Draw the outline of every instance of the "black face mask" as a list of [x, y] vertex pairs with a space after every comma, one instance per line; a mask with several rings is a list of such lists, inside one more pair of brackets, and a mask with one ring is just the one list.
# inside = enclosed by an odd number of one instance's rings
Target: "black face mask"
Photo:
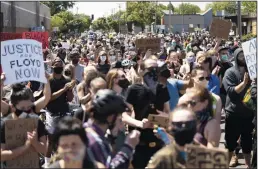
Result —
[[65, 76], [71, 76], [71, 71], [69, 70], [65, 70], [64, 72]]
[[193, 121], [179, 122], [172, 122], [173, 129], [172, 129], [171, 133], [175, 140], [178, 145], [183, 146], [186, 144], [190, 144], [193, 140], [194, 136], [196, 133], [196, 126], [197, 124], [195, 120], [191, 120]]
[[28, 111], [21, 110], [16, 108], [16, 111], [14, 112], [17, 117], [19, 117], [23, 112], [28, 114], [31, 113], [31, 110], [26, 110]]
[[80, 59], [73, 59], [72, 62], [74, 65], [78, 64], [79, 60]]
[[247, 67], [246, 62], [244, 61], [240, 61], [238, 58], [237, 61], [238, 66], [243, 67]]
[[169, 78], [171, 76], [170, 71], [169, 69], [165, 69], [164, 71], [160, 72], [160, 76], [167, 78]]
[[127, 87], [131, 84], [130, 83], [125, 77], [125, 79], [121, 79], [118, 81], [118, 85], [123, 89], [129, 88]]
[[108, 127], [110, 131], [111, 133], [113, 129], [114, 129], [117, 117], [117, 115], [114, 115], [114, 116], [111, 123], [108, 124]]
[[63, 67], [54, 67], [53, 69], [55, 74], [61, 74], [63, 71]]

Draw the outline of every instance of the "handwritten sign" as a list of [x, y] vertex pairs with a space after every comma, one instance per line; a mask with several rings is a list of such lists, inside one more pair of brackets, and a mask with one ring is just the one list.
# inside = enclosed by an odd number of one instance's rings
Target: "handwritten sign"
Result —
[[250, 78], [253, 79], [257, 77], [257, 52], [256, 54], [257, 48], [257, 39], [255, 38], [252, 39], [246, 42], [242, 43], [243, 52], [244, 52], [245, 59], [247, 66]]
[[147, 38], [143, 39], [136, 39], [135, 45], [136, 43], [136, 48], [138, 48], [144, 51], [147, 51], [148, 49], [152, 49], [152, 51], [156, 52], [160, 52], [160, 48], [161, 40], [160, 38]]
[[45, 49], [49, 47], [48, 39], [49, 37], [48, 32], [23, 32], [22, 37], [24, 39], [32, 39], [37, 40], [37, 41], [42, 43], [42, 48]]
[[192, 145], [188, 145], [186, 146], [187, 152], [187, 157], [186, 168], [229, 168], [228, 163], [228, 154], [227, 150], [223, 149], [213, 148], [209, 148]]
[[1, 32], [0, 35], [0, 41], [3, 41], [17, 39], [22, 39], [22, 33], [13, 33], [5, 32]]
[[1, 61], [3, 72], [5, 72], [6, 76], [6, 80], [4, 82], [5, 85], [10, 84], [18, 83], [26, 81], [36, 81], [44, 83], [48, 82], [47, 81], [45, 75], [44, 63], [43, 60], [42, 45], [41, 43], [35, 40], [25, 39], [20, 39], [16, 40], [10, 40], [1, 42]]
[[[14, 149], [16, 148], [24, 145], [27, 138], [27, 132], [31, 132], [35, 129], [37, 128], [38, 120], [39, 119], [34, 118], [30, 118], [28, 119], [8, 120], [6, 121], [5, 126], [5, 132], [6, 148], [9, 149]], [[35, 150], [31, 148], [30, 150], [21, 156], [13, 160], [7, 161], [6, 160], [7, 168], [39, 168], [39, 158], [38, 154]]]
[[63, 42], [61, 43], [63, 48], [65, 49], [69, 49], [70, 48], [70, 44], [66, 42]]
[[214, 19], [212, 22], [210, 30], [210, 35], [216, 37], [226, 39], [228, 39], [229, 33], [232, 26], [232, 23], [229, 21], [224, 20], [220, 19]]
[[157, 115], [153, 114], [149, 114], [148, 119], [148, 120], [154, 124], [159, 125], [157, 126], [162, 127], [166, 129], [167, 129], [169, 124], [169, 117], [167, 116]]

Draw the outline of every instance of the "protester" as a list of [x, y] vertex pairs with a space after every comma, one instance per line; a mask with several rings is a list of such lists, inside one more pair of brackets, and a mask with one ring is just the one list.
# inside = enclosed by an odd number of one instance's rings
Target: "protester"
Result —
[[97, 61], [98, 63], [97, 68], [99, 72], [103, 74], [107, 74], [110, 68], [110, 66], [107, 54], [105, 51], [100, 51]]
[[194, 141], [199, 144], [209, 148], [214, 147], [218, 147], [221, 133], [219, 122], [217, 122], [212, 113], [213, 112], [212, 103], [212, 98], [208, 90], [203, 87], [199, 86], [200, 87], [195, 87], [187, 90], [187, 91], [179, 100], [178, 106], [185, 106], [190, 108], [195, 112], [197, 119], [197, 133], [195, 136]]
[[170, 113], [169, 128], [169, 132], [172, 136], [175, 139], [171, 140], [171, 144], [165, 147], [160, 150], [152, 157], [147, 166], [147, 168], [154, 169], [163, 168], [161, 169], [170, 168], [176, 169], [179, 168], [184, 168], [186, 167], [187, 155], [185, 145], [193, 142], [193, 139], [196, 132], [196, 127], [197, 123], [195, 115], [190, 109], [186, 108], [182, 108], [178, 107], [179, 108], [174, 109], [174, 111]]
[[[250, 87], [250, 81], [249, 76], [247, 72], [247, 68], [243, 51], [240, 47], [234, 51], [235, 65], [228, 69], [225, 73], [223, 80], [223, 84], [227, 93], [226, 101], [225, 106], [226, 117], [225, 124], [225, 137], [226, 145], [229, 151], [229, 159], [231, 159], [233, 152], [237, 146], [237, 141], [241, 136], [241, 145], [243, 152], [245, 160], [245, 164], [250, 168], [252, 144], [252, 134], [253, 126], [252, 122], [254, 113], [253, 110], [246, 106], [243, 102], [244, 97]], [[231, 161], [230, 166], [236, 166], [238, 162], [235, 158], [232, 158], [232, 163]]]
[[85, 134], [85, 131], [80, 121], [74, 118], [67, 116], [60, 119], [61, 120], [57, 123], [53, 136], [54, 151], [57, 153], [52, 158], [56, 158], [48, 168], [104, 168], [104, 165], [90, 160], [86, 153], [87, 149], [88, 140]]

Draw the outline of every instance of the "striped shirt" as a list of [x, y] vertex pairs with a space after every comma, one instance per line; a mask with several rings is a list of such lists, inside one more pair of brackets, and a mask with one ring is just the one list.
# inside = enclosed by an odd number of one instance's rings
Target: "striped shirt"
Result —
[[109, 141], [105, 136], [105, 134], [99, 127], [94, 124], [90, 123], [83, 124], [86, 128], [86, 134], [88, 138], [89, 142], [88, 148], [87, 149], [87, 153], [89, 157], [92, 161], [96, 161], [101, 163], [105, 165], [106, 168], [113, 168], [111, 169], [118, 168], [127, 168], [129, 167], [129, 163], [131, 159], [133, 154], [133, 150], [130, 146], [126, 144], [121, 148], [119, 152], [114, 155], [113, 153], [112, 155], [112, 149], [111, 145]]

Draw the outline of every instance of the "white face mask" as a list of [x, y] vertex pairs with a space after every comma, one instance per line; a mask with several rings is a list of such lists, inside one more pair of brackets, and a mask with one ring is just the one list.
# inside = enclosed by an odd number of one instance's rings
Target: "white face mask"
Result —
[[69, 162], [71, 162], [80, 161], [84, 159], [85, 152], [85, 148], [80, 148], [77, 152], [67, 151], [68, 152], [64, 151], [66, 152], [61, 152], [60, 155], [64, 161]]
[[113, 56], [110, 56], [110, 61], [113, 62], [116, 60], [116, 56], [115, 55], [111, 55]]
[[100, 56], [100, 60], [103, 62], [107, 61], [106, 60], [106, 56]]

